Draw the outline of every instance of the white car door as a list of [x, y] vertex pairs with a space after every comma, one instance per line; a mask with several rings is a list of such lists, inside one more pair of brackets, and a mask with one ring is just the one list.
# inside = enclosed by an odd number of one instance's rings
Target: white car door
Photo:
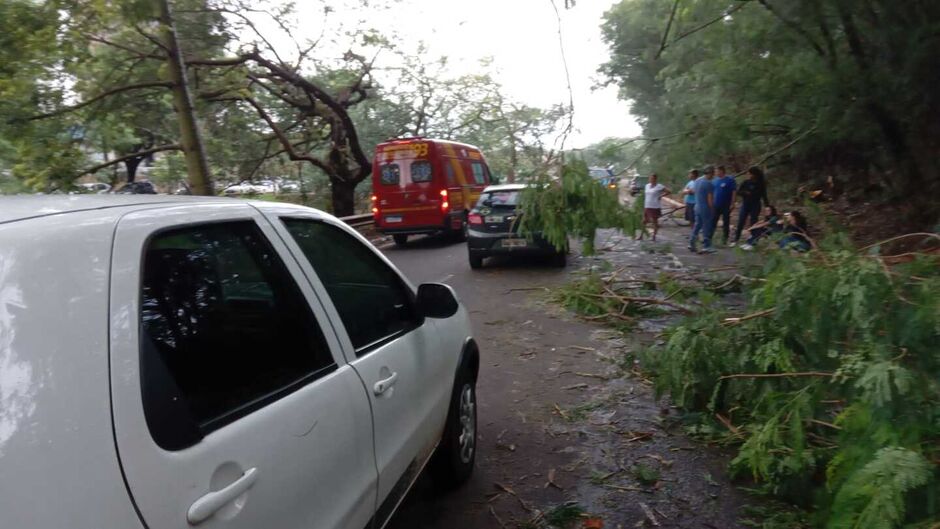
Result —
[[143, 520], [152, 528], [170, 529], [198, 527], [235, 529], [364, 528], [374, 514], [377, 474], [375, 467], [370, 402], [358, 376], [345, 360], [332, 324], [298, 267], [269, 223], [253, 208], [243, 203], [165, 207], [128, 213], [117, 226], [112, 259], [110, 354], [115, 437], [127, 486]]
[[414, 304], [414, 291], [394, 268], [358, 235], [328, 219], [319, 219], [293, 209], [277, 210], [276, 205], [263, 209], [283, 233], [288, 245], [299, 257], [323, 302], [342, 324], [338, 330], [344, 344], [348, 360], [362, 379], [371, 399], [374, 423], [376, 460], [379, 473], [377, 523], [382, 524], [395, 508], [432, 453], [443, 431], [454, 378], [456, 354], [443, 354], [435, 322], [418, 316]]

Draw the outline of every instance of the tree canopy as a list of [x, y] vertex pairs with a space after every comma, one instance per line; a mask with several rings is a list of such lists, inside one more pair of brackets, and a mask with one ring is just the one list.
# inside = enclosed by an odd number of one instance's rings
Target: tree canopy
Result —
[[662, 174], [680, 174], [705, 162], [723, 161], [744, 169], [748, 163], [767, 162], [781, 179], [800, 179], [827, 174], [873, 185], [890, 196], [911, 196], [938, 187], [938, 170], [934, 158], [940, 136], [940, 97], [936, 59], [940, 52], [940, 4], [929, 0], [894, 2], [883, 0], [697, 0], [687, 1], [623, 0], [605, 14], [602, 32], [612, 55], [600, 70], [610, 83], [615, 83], [642, 125], [652, 164]]

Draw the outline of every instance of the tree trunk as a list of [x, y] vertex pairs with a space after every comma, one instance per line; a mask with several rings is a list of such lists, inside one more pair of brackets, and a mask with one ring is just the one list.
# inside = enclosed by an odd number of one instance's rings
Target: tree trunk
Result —
[[189, 88], [185, 63], [180, 48], [169, 0], [159, 0], [161, 11], [161, 22], [163, 26], [164, 41], [168, 50], [168, 70], [173, 86], [172, 91], [180, 129], [180, 136], [192, 193], [196, 195], [213, 195], [212, 184], [206, 155], [197, 121]]
[[331, 198], [332, 200], [332, 214], [338, 217], [350, 216], [355, 213], [355, 190], [356, 184], [347, 181], [337, 180], [331, 180], [332, 186]]

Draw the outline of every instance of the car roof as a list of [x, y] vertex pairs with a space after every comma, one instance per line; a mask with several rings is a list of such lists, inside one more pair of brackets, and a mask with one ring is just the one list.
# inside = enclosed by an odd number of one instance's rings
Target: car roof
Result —
[[516, 191], [524, 189], [530, 186], [524, 184], [503, 184], [487, 186], [483, 192], [510, 191]]
[[130, 208], [134, 207], [149, 208], [162, 204], [169, 206], [184, 203], [192, 204], [222, 201], [232, 201], [233, 199], [225, 197], [158, 195], [113, 194], [115, 195], [20, 195], [0, 197], [0, 224], [41, 217], [85, 211], [123, 207]]

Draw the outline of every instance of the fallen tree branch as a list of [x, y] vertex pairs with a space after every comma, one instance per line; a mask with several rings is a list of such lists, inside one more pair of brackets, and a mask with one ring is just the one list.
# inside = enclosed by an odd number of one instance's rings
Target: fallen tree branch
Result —
[[932, 238], [940, 241], [940, 235], [935, 233], [921, 232], [915, 232], [894, 237], [862, 247], [857, 251], [862, 252], [866, 250], [877, 246], [881, 246], [888, 243], [908, 238], [917, 237], [921, 237]]
[[741, 322], [771, 315], [775, 312], [775, 308], [768, 309], [757, 312], [740, 317], [725, 318], [723, 325], [733, 325], [741, 323]]
[[719, 381], [727, 379], [744, 378], [777, 378], [800, 377], [831, 377], [835, 376], [835, 373], [829, 372], [823, 372], [812, 371], [808, 372], [775, 373], [732, 374], [719, 377]]

